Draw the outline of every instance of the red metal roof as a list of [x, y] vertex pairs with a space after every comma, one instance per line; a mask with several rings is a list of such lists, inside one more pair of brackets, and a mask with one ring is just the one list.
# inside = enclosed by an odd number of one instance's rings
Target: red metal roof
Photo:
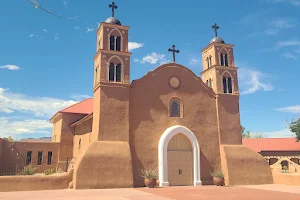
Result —
[[246, 138], [248, 139], [243, 139], [243, 145], [257, 152], [266, 151], [300, 151], [300, 142], [296, 142], [296, 139], [294, 138]]
[[64, 109], [58, 112], [61, 113], [68, 113], [85, 114], [91, 114], [93, 111], [93, 98], [90, 98], [86, 99], [71, 106]]

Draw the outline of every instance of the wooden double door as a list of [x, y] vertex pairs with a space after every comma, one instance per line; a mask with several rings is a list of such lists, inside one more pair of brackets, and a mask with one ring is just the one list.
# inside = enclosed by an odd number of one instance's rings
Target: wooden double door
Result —
[[168, 147], [168, 177], [169, 185], [172, 186], [176, 186], [193, 185], [193, 158], [192, 147], [187, 137], [182, 134], [176, 134], [170, 141]]

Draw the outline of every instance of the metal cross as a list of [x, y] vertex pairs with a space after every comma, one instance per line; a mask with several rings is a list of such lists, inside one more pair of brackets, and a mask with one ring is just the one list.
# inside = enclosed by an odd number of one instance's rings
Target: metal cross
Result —
[[175, 50], [175, 45], [173, 45], [171, 50], [171, 48], [168, 49], [168, 51], [173, 53], [173, 61], [175, 64], [175, 53], [179, 53], [180, 51], [179, 50]]
[[215, 33], [215, 37], [217, 37], [217, 31], [219, 28], [219, 27], [216, 23], [211, 27], [213, 28]]
[[115, 8], [116, 9], [119, 7], [114, 3], [116, 2], [111, 2], [113, 3], [109, 4], [109, 8], [112, 8], [112, 17], [114, 17]]

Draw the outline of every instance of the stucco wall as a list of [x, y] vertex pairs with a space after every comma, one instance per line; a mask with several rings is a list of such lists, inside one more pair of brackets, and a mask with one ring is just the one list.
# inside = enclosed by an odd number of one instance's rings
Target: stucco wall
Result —
[[220, 150], [221, 154], [222, 170], [224, 174], [225, 182], [226, 185], [247, 185], [268, 184], [272, 184], [273, 180], [271, 170], [267, 161], [261, 155], [242, 145], [221, 145]]
[[242, 144], [241, 126], [240, 123], [239, 102], [239, 97], [235, 95], [218, 94], [220, 95], [217, 99], [219, 117], [220, 135], [220, 144]]
[[67, 158], [68, 157], [69, 159], [73, 157], [73, 143], [74, 131], [74, 127], [70, 127], [70, 123], [71, 124], [80, 119], [84, 117], [86, 115], [80, 114], [73, 114], [63, 113], [62, 116], [62, 128], [60, 144], [59, 151], [59, 155], [58, 159], [61, 161], [65, 161]]
[[53, 122], [52, 133], [52, 141], [56, 142], [60, 142], [61, 138], [62, 124], [62, 115], [60, 112], [56, 118], [55, 118]]
[[295, 185], [300, 186], [300, 174], [281, 173], [273, 172], [272, 172], [274, 183], [275, 184], [280, 184], [291, 185]]
[[79, 154], [75, 165], [74, 172], [73, 185], [75, 189], [90, 189], [113, 188], [117, 188], [132, 187], [133, 183], [132, 172], [132, 162], [130, 150], [128, 142], [110, 141], [98, 141], [90, 144], [87, 149], [83, 154]]
[[[133, 162], [133, 170], [135, 186], [143, 186], [143, 179], [141, 176], [141, 170], [149, 166], [158, 167], [158, 144], [161, 136], [167, 128], [176, 125], [183, 125], [192, 131], [196, 136], [200, 145], [201, 155], [200, 159], [201, 165], [201, 179], [204, 184], [211, 183], [211, 178], [210, 173], [212, 169], [218, 166], [219, 158], [219, 150], [216, 108], [216, 102], [212, 90], [205, 85], [200, 78], [195, 76], [190, 70], [178, 64], [167, 64], [159, 67], [142, 78], [133, 82], [131, 86], [130, 97], [130, 144]], [[178, 98], [183, 103], [183, 117], [179, 118], [169, 118], [169, 102], [172, 97]], [[169, 84], [169, 79], [175, 75], [180, 81], [180, 87], [176, 89], [171, 88]]]
[[[92, 125], [93, 119], [94, 118], [92, 118], [88, 120], [83, 122], [80, 124], [75, 126], [75, 132], [73, 148], [73, 157], [77, 157], [77, 156], [82, 150], [83, 149], [90, 144], [91, 140]], [[81, 146], [79, 149], [79, 142], [81, 139]]]
[[69, 183], [72, 181], [73, 171], [72, 169], [71, 171], [62, 175], [37, 176], [0, 176], [0, 192], [19, 191], [23, 191], [42, 190], [48, 190], [67, 189], [69, 185]]

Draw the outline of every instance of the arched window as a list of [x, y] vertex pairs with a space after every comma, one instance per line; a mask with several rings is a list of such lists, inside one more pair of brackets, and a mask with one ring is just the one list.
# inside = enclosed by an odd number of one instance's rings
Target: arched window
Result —
[[231, 77], [228, 77], [228, 93], [232, 93], [232, 82]]
[[210, 56], [209, 59], [209, 67], [213, 66], [212, 65], [212, 56]]
[[206, 85], [209, 86], [209, 80], [206, 80]]
[[121, 64], [117, 64], [116, 69], [116, 82], [121, 82]]
[[115, 72], [115, 67], [113, 63], [110, 63], [109, 68], [109, 81], [114, 81], [115, 79], [114, 80]]
[[115, 50], [115, 37], [111, 35], [110, 38], [110, 50]]
[[226, 79], [228, 78], [224, 77], [223, 78], [223, 92], [226, 93], [227, 93], [227, 80]]
[[226, 53], [224, 56], [224, 66], [228, 66], [228, 55]]
[[98, 69], [99, 68], [95, 69], [95, 86], [98, 82]]
[[223, 67], [224, 63], [223, 54], [221, 52], [220, 57], [220, 65], [222, 65]]
[[121, 47], [121, 37], [118, 36], [116, 39], [116, 51], [120, 51]]
[[171, 99], [170, 106], [170, 117], [180, 117], [180, 104], [178, 100], [174, 99], [172, 101]]
[[81, 147], [81, 137], [79, 140], [78, 149], [82, 148]]
[[209, 62], [209, 58], [207, 56], [206, 60], [207, 64], [207, 68], [210, 68]]

